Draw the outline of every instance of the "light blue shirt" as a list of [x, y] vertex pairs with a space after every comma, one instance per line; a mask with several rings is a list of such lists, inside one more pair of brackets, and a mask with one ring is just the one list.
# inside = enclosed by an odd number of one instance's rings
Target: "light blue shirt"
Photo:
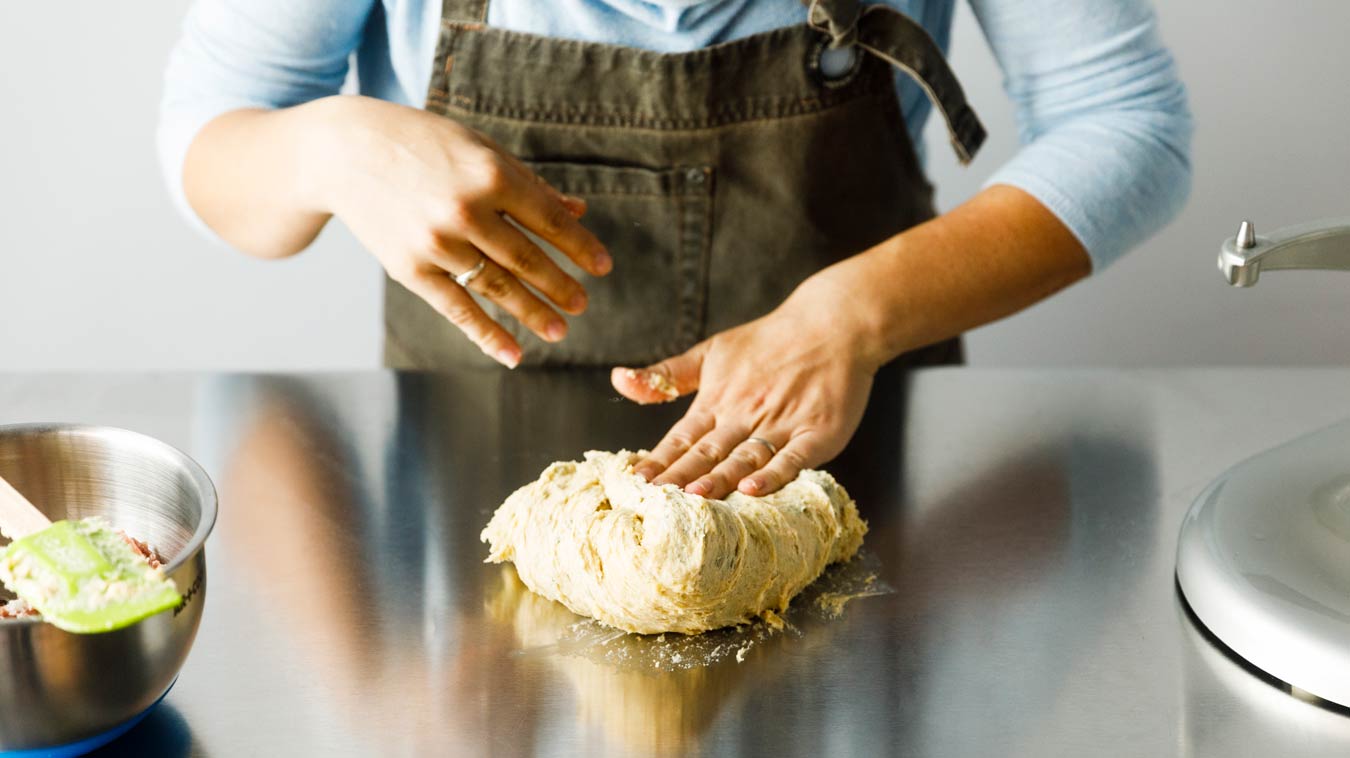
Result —
[[[968, 0], [1005, 75], [1005, 89], [1014, 103], [1022, 149], [987, 181], [1017, 186], [1037, 198], [1074, 232], [1100, 270], [1172, 219], [1189, 193], [1192, 122], [1173, 59], [1160, 40], [1155, 15], [1146, 0]], [[442, 4], [433, 0], [195, 0], [167, 67], [158, 141], [167, 182], [181, 209], [196, 222], [182, 192], [182, 167], [189, 143], [206, 122], [234, 108], [287, 107], [339, 92], [354, 52], [360, 93], [421, 108], [425, 101]], [[524, 32], [674, 52], [685, 51], [805, 21], [805, 8], [796, 0], [491, 0], [488, 25]], [[948, 47], [955, 0], [884, 0], [921, 23], [945, 51]], [[900, 74], [896, 82], [906, 121], [917, 146], [931, 108], [919, 88]]]

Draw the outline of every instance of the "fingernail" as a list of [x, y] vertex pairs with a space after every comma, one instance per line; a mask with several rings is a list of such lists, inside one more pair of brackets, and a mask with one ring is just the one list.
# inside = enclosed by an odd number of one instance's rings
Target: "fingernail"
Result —
[[588, 298], [584, 291], [577, 291], [570, 299], [568, 303], [568, 310], [576, 314], [581, 314], [585, 309], [588, 302]]
[[554, 342], [562, 340], [566, 336], [567, 328], [565, 324], [561, 320], [553, 319], [547, 326], [545, 331], [549, 339]]
[[708, 485], [707, 485], [701, 481], [697, 481], [688, 485], [685, 489], [686, 493], [702, 496], [706, 495], [709, 490]]
[[658, 372], [644, 369], [645, 370], [629, 370], [629, 377], [634, 380], [639, 381], [647, 388], [657, 395], [657, 399], [645, 402], [668, 402], [677, 399], [680, 395], [678, 388], [665, 375]]
[[495, 355], [496, 359], [508, 367], [514, 369], [519, 364], [520, 358], [519, 351], [509, 347], [498, 349]]
[[602, 248], [596, 251], [593, 259], [595, 268], [599, 275], [603, 275], [609, 273], [613, 267], [613, 261], [609, 253]]
[[758, 491], [759, 491], [762, 486], [761, 482], [753, 478], [746, 478], [741, 481], [738, 486], [738, 489], [747, 494], [753, 494]]

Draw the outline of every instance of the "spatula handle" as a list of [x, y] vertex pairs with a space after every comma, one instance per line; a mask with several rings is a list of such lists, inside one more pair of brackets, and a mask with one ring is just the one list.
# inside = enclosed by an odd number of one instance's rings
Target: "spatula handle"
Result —
[[0, 532], [12, 540], [24, 537], [42, 530], [51, 525], [51, 521], [5, 479], [0, 476]]

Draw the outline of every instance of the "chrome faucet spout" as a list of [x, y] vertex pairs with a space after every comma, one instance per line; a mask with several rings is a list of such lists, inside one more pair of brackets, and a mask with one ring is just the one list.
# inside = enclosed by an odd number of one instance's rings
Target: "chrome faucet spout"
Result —
[[1285, 227], [1267, 236], [1257, 236], [1251, 222], [1243, 221], [1236, 235], [1224, 241], [1218, 259], [1218, 266], [1230, 285], [1244, 288], [1256, 284], [1262, 271], [1301, 269], [1350, 270], [1350, 218], [1338, 218]]

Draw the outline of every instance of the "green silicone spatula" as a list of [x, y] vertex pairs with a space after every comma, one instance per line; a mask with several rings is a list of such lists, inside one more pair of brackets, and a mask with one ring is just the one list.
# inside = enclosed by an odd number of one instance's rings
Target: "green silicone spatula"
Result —
[[0, 582], [39, 611], [44, 620], [64, 630], [76, 633], [108, 632], [128, 626], [147, 617], [177, 606], [182, 599], [172, 581], [159, 569], [152, 568], [134, 548], [104, 520], [96, 518], [52, 522], [1, 476], [0, 481], [0, 531], [13, 541], [0, 552]]

